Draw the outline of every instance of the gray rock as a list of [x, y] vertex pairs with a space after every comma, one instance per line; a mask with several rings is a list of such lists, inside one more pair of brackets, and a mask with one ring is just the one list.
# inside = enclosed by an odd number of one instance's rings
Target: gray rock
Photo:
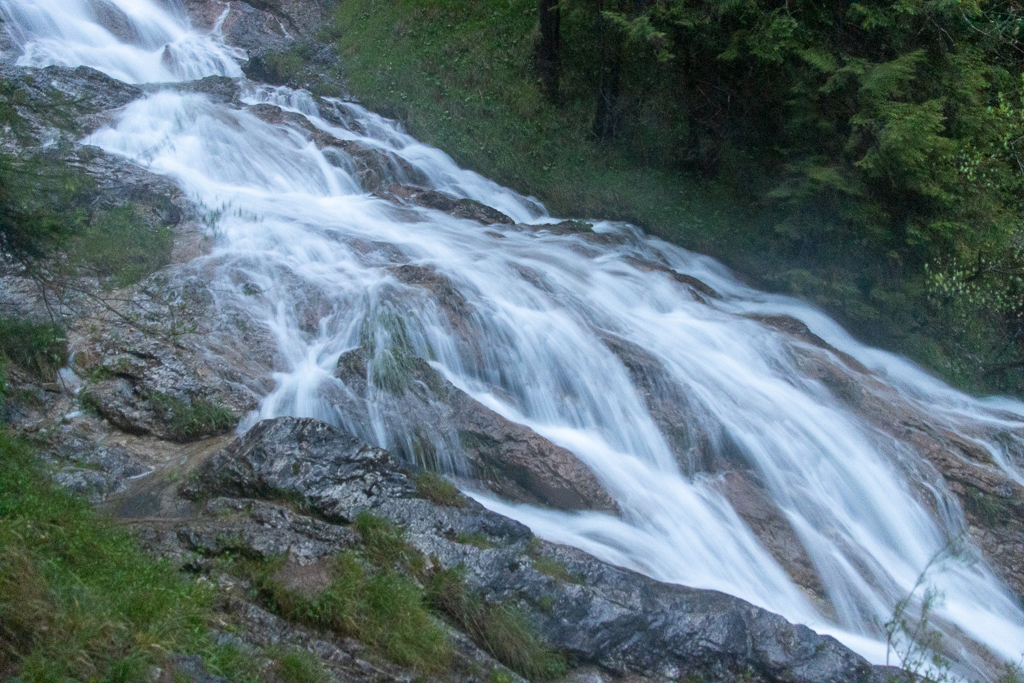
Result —
[[169, 667], [171, 674], [166, 680], [177, 683], [186, 681], [190, 683], [227, 683], [227, 679], [211, 674], [206, 668], [200, 655], [190, 655], [174, 654], [169, 657]]
[[192, 494], [208, 493], [241, 497], [269, 497], [273, 499], [298, 500], [326, 519], [350, 523], [361, 510], [377, 507], [383, 500], [415, 496], [415, 486], [407, 476], [397, 471], [385, 450], [364, 444], [352, 436], [338, 431], [325, 423], [310, 419], [280, 418], [259, 423], [246, 434], [204, 463], [199, 474], [199, 485], [191, 488]]
[[460, 198], [441, 192], [424, 188], [398, 184], [394, 184], [377, 193], [381, 197], [395, 201], [403, 201], [427, 208], [438, 210], [456, 217], [475, 221], [485, 224], [499, 224], [512, 225], [516, 222], [503, 213], [472, 199]]
[[[443, 507], [412, 497], [413, 487], [403, 473], [396, 471], [383, 450], [361, 445], [353, 438], [317, 421], [281, 418], [261, 423], [207, 463], [192, 486], [192, 493], [278, 497], [287, 494], [332, 521], [350, 519], [357, 509], [372, 509], [406, 527], [408, 541], [430, 557], [435, 568], [464, 567], [467, 586], [491, 602], [511, 602], [518, 605], [551, 646], [567, 651], [576, 662], [592, 664], [621, 678], [639, 675], [678, 681], [692, 674], [724, 681], [778, 681], [806, 683], [889, 680], [893, 671], [871, 665], [832, 638], [788, 623], [781, 617], [722, 593], [660, 583], [631, 571], [607, 565], [579, 550], [536, 540], [522, 525], [490, 512], [470, 500], [464, 508]], [[484, 535], [493, 547], [481, 548], [458, 541], [469, 534]], [[552, 565], [565, 568], [552, 573]]]
[[265, 559], [287, 554], [296, 565], [307, 566], [354, 544], [359, 536], [350, 528], [331, 524], [295, 512], [287, 507], [257, 500], [230, 498], [215, 498], [206, 503], [203, 521], [180, 524], [175, 528], [180, 548], [204, 555], [219, 555], [234, 549], [243, 549]]
[[148, 474], [152, 469], [120, 447], [100, 445], [72, 437], [59, 443], [55, 450], [45, 451], [43, 457], [52, 465], [54, 481], [66, 489], [86, 496], [93, 504], [106, 500], [108, 496], [125, 491], [130, 480]]

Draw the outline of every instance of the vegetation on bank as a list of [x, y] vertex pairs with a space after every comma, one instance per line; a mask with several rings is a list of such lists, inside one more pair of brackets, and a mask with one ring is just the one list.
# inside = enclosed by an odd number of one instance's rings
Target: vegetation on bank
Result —
[[[578, 0], [481, 3], [464, 0], [349, 0], [337, 4], [325, 36], [335, 41], [350, 88], [367, 106], [402, 121], [413, 135], [450, 153], [458, 162], [544, 201], [557, 214], [629, 220], [668, 240], [713, 255], [767, 288], [800, 295], [825, 307], [863, 339], [907, 354], [962, 387], [976, 391], [1020, 392], [1024, 359], [1024, 255], [1021, 249], [1024, 184], [1024, 105], [1022, 101], [1021, 6], [1007, 2], [920, 0], [828, 4], [809, 3]], [[539, 4], [559, 13], [556, 80], [537, 65], [538, 50], [550, 60], [550, 28], [540, 31]], [[303, 65], [302, 47], [274, 61], [282, 81]]]
[[362, 543], [355, 549], [341, 552], [333, 559], [328, 586], [309, 594], [286, 586], [282, 576], [285, 558], [257, 559], [239, 556], [226, 562], [226, 569], [250, 581], [259, 599], [276, 613], [287, 619], [358, 639], [393, 661], [430, 676], [452, 671], [453, 646], [437, 617], [446, 618], [501, 663], [533, 682], [558, 679], [569, 670], [565, 655], [550, 648], [532, 629], [522, 612], [512, 604], [492, 604], [465, 586], [465, 568], [442, 569], [434, 561], [429, 568], [425, 557], [405, 540], [404, 531], [388, 519], [362, 511], [354, 522]]
[[239, 681], [255, 680], [246, 662], [234, 648], [217, 646], [209, 630], [213, 593], [209, 583], [185, 576], [167, 564], [145, 555], [128, 534], [97, 515], [85, 501], [56, 489], [40, 466], [28, 444], [0, 430], [0, 678], [16, 677], [23, 681], [93, 680], [123, 681], [147, 679], [151, 667], [164, 665], [170, 653], [201, 654], [211, 672]]
[[[30, 276], [44, 280], [51, 286], [78, 277], [94, 277], [107, 289], [130, 286], [169, 263], [173, 238], [171, 228], [145, 217], [146, 206], [131, 203], [112, 207], [96, 206], [97, 182], [77, 166], [73, 165], [56, 149], [31, 154], [0, 152], [0, 253]], [[14, 105], [35, 107], [39, 115], [56, 119], [54, 123], [74, 131], [75, 125], [69, 113], [74, 111], [63, 94], [54, 89], [52, 106], [41, 110], [39, 104], [30, 104], [22, 91], [9, 81], [0, 83], [0, 127], [19, 143], [33, 146], [27, 123], [19, 114]]]

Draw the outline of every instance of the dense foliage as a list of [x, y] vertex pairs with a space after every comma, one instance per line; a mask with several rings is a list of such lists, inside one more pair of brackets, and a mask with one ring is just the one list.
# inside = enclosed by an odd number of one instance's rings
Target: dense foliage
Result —
[[[600, 138], [622, 136], [638, 163], [664, 168], [695, 168], [718, 177], [777, 213], [773, 228], [779, 248], [795, 258], [797, 267], [769, 274], [778, 284], [799, 290], [831, 291], [842, 300], [845, 287], [854, 287], [869, 309], [845, 306], [846, 315], [863, 324], [883, 311], [907, 315], [907, 299], [929, 293], [932, 305], [953, 308], [959, 323], [990, 328], [988, 339], [969, 339], [957, 357], [973, 351], [983, 372], [1020, 359], [1021, 319], [1020, 239], [1024, 190], [1024, 110], [1021, 97], [1022, 6], [1014, 3], [937, 0], [903, 0], [854, 3], [660, 0], [656, 2], [567, 0], [561, 4], [563, 68], [574, 76], [562, 79], [561, 96], [572, 99], [595, 98], [594, 134]], [[901, 326], [938, 324], [921, 311]], [[1001, 337], [1015, 342], [1012, 352], [999, 343]]]
[[[865, 340], [909, 354], [962, 386], [979, 391], [1019, 391], [1024, 351], [1020, 238], [1024, 189], [1024, 123], [1020, 4], [914, 0], [863, 3], [659, 0], [564, 0], [556, 5], [558, 46], [547, 45], [553, 30], [537, 17], [551, 2], [519, 0], [496, 4], [454, 0], [421, 3], [362, 0], [340, 4], [332, 27], [352, 89], [369, 104], [403, 120], [413, 132], [453, 154], [457, 160], [544, 200], [557, 212], [634, 220], [661, 237], [713, 254], [766, 286], [806, 297], [826, 307]], [[557, 79], [548, 74], [555, 51]]]

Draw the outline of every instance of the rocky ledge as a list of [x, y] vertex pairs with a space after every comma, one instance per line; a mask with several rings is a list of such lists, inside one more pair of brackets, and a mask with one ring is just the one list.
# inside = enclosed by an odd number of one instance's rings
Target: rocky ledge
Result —
[[[783, 681], [797, 683], [888, 680], [895, 671], [871, 665], [836, 641], [739, 599], [718, 592], [665, 584], [598, 560], [577, 549], [541, 541], [522, 525], [488, 510], [476, 502], [457, 494], [441, 499], [424, 490], [380, 448], [370, 446], [322, 422], [310, 419], [279, 418], [262, 422], [196, 467], [178, 490], [190, 502], [186, 513], [179, 503], [134, 521], [146, 545], [183, 565], [201, 569], [218, 556], [231, 552], [260, 557], [288, 557], [280, 576], [313, 595], [330, 583], [330, 557], [361, 542], [351, 523], [362, 511], [389, 520], [403, 530], [405, 540], [424, 560], [414, 580], [425, 582], [445, 570], [458, 570], [468, 589], [494, 605], [514, 605], [547, 644], [600, 680], [642, 677], [660, 680], [683, 680], [692, 675], [715, 681]], [[263, 625], [247, 638], [260, 638], [267, 621], [294, 635], [294, 629], [267, 612], [251, 594], [231, 604]], [[490, 668], [499, 667], [470, 635], [454, 633], [465, 648]], [[131, 498], [121, 504], [121, 513], [132, 511]], [[327, 644], [331, 635], [318, 635]]]

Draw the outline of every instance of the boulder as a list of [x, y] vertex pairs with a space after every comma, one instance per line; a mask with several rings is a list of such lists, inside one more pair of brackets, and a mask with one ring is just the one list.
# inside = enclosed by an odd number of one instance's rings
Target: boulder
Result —
[[373, 508], [385, 499], [412, 497], [416, 488], [407, 476], [398, 472], [383, 449], [367, 445], [351, 435], [339, 431], [325, 423], [310, 419], [280, 418], [259, 423], [246, 434], [204, 463], [198, 474], [198, 486], [189, 489], [193, 496], [208, 493], [238, 497], [266, 497], [277, 500], [299, 500], [325, 519], [350, 523], [361, 510]]

